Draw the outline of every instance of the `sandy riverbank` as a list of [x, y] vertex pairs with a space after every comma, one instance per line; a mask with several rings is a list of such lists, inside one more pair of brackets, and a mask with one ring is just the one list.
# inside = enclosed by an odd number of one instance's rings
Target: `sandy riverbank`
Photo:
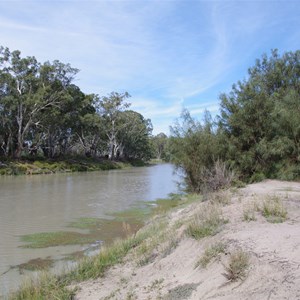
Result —
[[[257, 184], [253, 184], [241, 189], [223, 192], [213, 196], [210, 201], [193, 203], [176, 209], [166, 216], [158, 218], [147, 226], [157, 226], [157, 232], [143, 243], [130, 251], [123, 262], [109, 269], [102, 278], [91, 280], [75, 285], [78, 289], [75, 299], [79, 300], [106, 299], [238, 299], [300, 299], [300, 183], [286, 182], [269, 180]], [[199, 216], [208, 205], [221, 210], [221, 218], [226, 221], [219, 226], [218, 233], [202, 238], [196, 239], [187, 234], [189, 225], [193, 222], [195, 214]], [[244, 276], [238, 276], [237, 280], [228, 280], [228, 269], [232, 254], [241, 251], [246, 254], [249, 259]], [[270, 203], [279, 201], [287, 211], [287, 218], [280, 223], [271, 223], [279, 220], [264, 217], [262, 209], [264, 203]], [[212, 256], [205, 266], [201, 263], [205, 254], [216, 245], [223, 245], [223, 250]]]

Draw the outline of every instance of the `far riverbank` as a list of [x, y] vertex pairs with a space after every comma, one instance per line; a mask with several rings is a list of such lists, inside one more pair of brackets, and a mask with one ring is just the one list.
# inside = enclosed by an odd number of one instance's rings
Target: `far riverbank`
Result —
[[49, 174], [59, 173], [78, 172], [84, 172], [106, 170], [121, 169], [130, 167], [135, 166], [145, 166], [149, 164], [145, 161], [139, 160], [134, 160], [112, 161], [108, 159], [87, 158], [79, 157], [72, 157], [70, 158], [44, 159], [25, 159], [11, 160], [13, 159], [0, 160], [0, 175], [26, 175]]

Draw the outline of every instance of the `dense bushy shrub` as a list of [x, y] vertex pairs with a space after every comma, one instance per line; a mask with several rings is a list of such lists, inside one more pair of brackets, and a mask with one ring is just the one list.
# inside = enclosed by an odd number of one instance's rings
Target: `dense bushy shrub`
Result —
[[233, 85], [231, 92], [220, 96], [221, 107], [220, 114], [217, 118], [217, 122], [213, 123], [207, 112], [203, 123], [195, 121], [186, 110], [182, 114], [181, 123], [177, 122], [172, 128], [170, 148], [172, 159], [177, 166], [183, 169], [186, 176], [186, 182], [190, 190], [198, 193], [208, 187], [213, 191], [223, 186], [222, 180], [228, 181], [231, 176], [227, 168], [234, 170], [241, 179], [252, 182], [259, 181], [265, 178], [275, 178], [292, 180], [300, 177], [300, 57], [300, 51], [286, 53], [280, 56], [277, 50], [272, 50], [270, 57], [263, 55], [248, 72], [248, 78]]

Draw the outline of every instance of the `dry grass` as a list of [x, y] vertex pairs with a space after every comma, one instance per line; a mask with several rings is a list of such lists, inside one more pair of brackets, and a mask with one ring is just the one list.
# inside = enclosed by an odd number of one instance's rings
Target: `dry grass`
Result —
[[220, 207], [217, 205], [208, 203], [208, 204], [202, 206], [200, 211], [195, 215], [193, 219], [190, 223], [186, 231], [187, 234], [197, 240], [207, 236], [212, 236], [216, 234], [221, 230], [221, 226], [226, 222], [222, 217], [222, 213]]
[[232, 195], [229, 190], [224, 190], [220, 191], [217, 192], [213, 193], [212, 193], [209, 200], [213, 203], [222, 205], [226, 205], [230, 204], [232, 196]]
[[257, 204], [253, 202], [254, 203], [248, 204], [245, 208], [244, 206], [243, 213], [243, 221], [249, 222], [252, 221], [257, 221], [256, 216], [255, 214], [257, 210]]
[[268, 222], [275, 223], [280, 223], [284, 222], [287, 218], [287, 211], [283, 204], [282, 200], [277, 196], [268, 196], [263, 202], [261, 210], [262, 215], [266, 218]]
[[230, 255], [228, 266], [225, 266], [225, 271], [227, 272], [222, 274], [230, 281], [242, 280], [246, 277], [247, 271], [249, 267], [249, 255], [243, 251], [242, 250], [238, 250]]
[[195, 268], [199, 267], [200, 266], [203, 268], [207, 267], [208, 264], [213, 260], [214, 260], [219, 257], [220, 254], [225, 252], [226, 248], [226, 245], [223, 243], [219, 242], [207, 248], [202, 256], [196, 263]]

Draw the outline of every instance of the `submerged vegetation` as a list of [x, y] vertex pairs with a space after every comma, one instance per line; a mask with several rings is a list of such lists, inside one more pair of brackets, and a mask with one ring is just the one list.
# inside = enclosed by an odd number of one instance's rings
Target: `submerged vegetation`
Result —
[[71, 231], [45, 232], [37, 233], [21, 236], [21, 240], [26, 243], [20, 247], [27, 248], [42, 248], [58, 246], [91, 244], [100, 240], [107, 243], [111, 243], [116, 238], [126, 237], [129, 231], [131, 234], [137, 231], [143, 224], [140, 220], [134, 219], [127, 219], [126, 221], [122, 221], [114, 219], [110, 220], [97, 218], [80, 218], [69, 225], [70, 228], [85, 229], [89, 231], [86, 233]]
[[16, 266], [15, 267], [19, 269], [19, 270], [21, 274], [24, 270], [29, 271], [39, 271], [46, 270], [50, 269], [53, 265], [54, 264], [54, 260], [49, 257], [45, 257], [47, 258], [40, 258], [32, 259], [25, 263], [20, 264]]
[[[230, 237], [232, 233], [239, 229], [240, 221], [243, 217], [243, 211], [239, 211], [239, 216], [230, 221], [226, 219], [232, 212], [228, 203], [233, 206], [235, 213], [236, 205], [242, 208], [242, 204], [236, 195], [236, 191], [232, 191], [230, 195], [226, 193], [226, 198], [231, 197], [230, 201], [223, 201], [224, 193], [212, 193], [205, 198], [194, 194], [190, 196], [184, 195], [179, 196], [171, 195], [175, 202], [169, 205], [163, 204], [163, 209], [153, 210], [154, 215], [147, 221], [145, 226], [136, 232], [131, 230], [125, 221], [126, 214], [132, 222], [136, 209], [121, 214], [113, 220], [103, 220], [95, 218], [84, 218], [78, 219], [71, 223], [70, 227], [91, 232], [98, 230], [107, 222], [115, 221], [122, 224], [124, 232], [123, 239], [118, 239], [111, 242], [102, 244], [99, 253], [93, 256], [82, 256], [82, 253], [78, 253], [79, 261], [63, 273], [58, 275], [47, 273], [41, 273], [37, 278], [23, 283], [19, 290], [9, 296], [11, 300], [20, 299], [73, 299], [77, 292], [76, 288], [77, 282], [104, 277], [109, 268], [118, 265], [129, 264], [131, 275], [120, 277], [120, 285], [126, 286], [130, 277], [135, 275], [145, 267], [153, 263], [157, 273], [157, 266], [163, 265], [171, 260], [172, 264], [181, 266], [183, 262], [172, 262], [187, 246], [192, 247], [199, 256], [190, 264], [192, 272], [207, 272], [196, 268], [202, 268], [208, 270], [212, 267], [218, 270], [220, 277], [224, 276], [227, 280], [225, 284], [246, 279], [248, 273], [251, 269], [250, 253], [244, 251], [236, 241]], [[182, 299], [183, 295], [190, 295], [196, 289], [199, 282], [175, 286], [171, 289], [165, 290], [164, 277], [159, 277], [143, 288], [144, 293], [145, 289], [157, 288], [157, 293], [161, 295], [163, 299]], [[278, 201], [277, 197], [264, 197], [260, 203], [253, 202], [257, 200], [255, 196], [251, 196], [248, 209], [264, 216], [265, 203], [273, 203], [268, 208], [269, 214], [276, 215], [282, 211], [281, 201]], [[121, 295], [119, 288], [112, 290], [110, 295]], [[127, 294], [135, 293], [135, 289], [127, 288]], [[145, 218], [145, 214], [138, 214], [138, 219]], [[157, 205], [162, 202], [167, 200], [159, 200]], [[147, 217], [152, 216], [147, 211]], [[229, 238], [225, 236], [229, 232]], [[225, 237], [222, 232], [224, 226], [224, 231]]]
[[[121, 240], [115, 240], [111, 245], [102, 247], [100, 253], [92, 257], [85, 257], [79, 261], [76, 267], [60, 275], [55, 275], [48, 273], [42, 273], [38, 278], [25, 281], [18, 291], [10, 295], [10, 300], [21, 300], [28, 299], [32, 300], [45, 299], [72, 299], [76, 289], [70, 288], [71, 283], [83, 281], [88, 279], [102, 277], [107, 269], [123, 261], [124, 257], [130, 252], [134, 252], [137, 259], [137, 263], [141, 265], [145, 264], [149, 262], [154, 249], [158, 246], [160, 242], [166, 238], [166, 223], [162, 222], [159, 223], [155, 222], [143, 228], [133, 235], [129, 236], [125, 239]], [[177, 247], [173, 242], [172, 247]], [[156, 236], [159, 231], [159, 237]]]
[[[134, 220], [131, 209], [130, 211], [118, 214], [114, 220], [106, 220], [94, 218], [81, 218], [70, 224], [70, 227], [85, 230], [89, 230], [84, 239], [89, 238], [94, 231], [101, 229], [102, 233], [101, 237], [106, 234], [110, 235], [111, 239], [102, 246], [100, 253], [92, 257], [86, 256], [82, 257], [82, 253], [79, 253], [79, 261], [77, 266], [60, 275], [56, 275], [49, 273], [43, 273], [36, 279], [31, 279], [24, 282], [17, 292], [11, 294], [9, 299], [14, 300], [28, 299], [32, 300], [45, 299], [71, 299], [75, 291], [69, 287], [72, 283], [103, 276], [106, 270], [112, 266], [121, 262], [130, 251], [139, 266], [147, 264], [156, 257], [156, 252], [159, 247], [160, 256], [164, 257], [170, 254], [178, 245], [178, 240], [173, 234], [174, 229], [169, 228], [165, 218], [165, 213], [173, 208], [190, 203], [196, 200], [196, 196], [188, 197], [171, 195], [171, 199], [176, 198], [175, 204], [172, 199], [168, 201], [162, 199], [158, 201], [157, 206], [151, 213], [147, 213], [148, 218], [152, 215], [156, 216], [154, 221], [150, 223], [136, 232], [137, 228], [132, 226], [128, 229], [128, 224]], [[69, 231], [64, 234], [59, 233], [43, 233], [23, 237], [29, 242], [28, 247], [52, 246], [58, 242], [67, 243]], [[114, 230], [122, 233], [119, 237], [124, 239], [117, 239], [112, 231], [116, 221], [120, 226]], [[74, 239], [81, 242], [77, 235]], [[105, 226], [112, 224], [110, 229]], [[174, 224], [175, 229], [179, 225]], [[160, 210], [160, 203], [163, 203]], [[135, 223], [140, 221], [135, 219]]]

